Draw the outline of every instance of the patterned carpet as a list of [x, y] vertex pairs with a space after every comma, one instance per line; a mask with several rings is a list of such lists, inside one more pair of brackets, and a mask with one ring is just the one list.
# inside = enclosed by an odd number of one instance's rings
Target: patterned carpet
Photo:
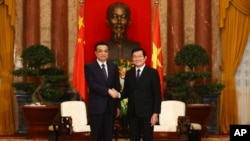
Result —
[[[7, 138], [3, 139], [5, 138], [0, 138], [0, 141], [47, 141], [47, 139], [15, 139]], [[210, 137], [208, 138], [202, 138], [202, 141], [229, 141], [229, 137]], [[118, 139], [118, 141], [130, 141], [127, 139]]]
[[[28, 139], [24, 136], [20, 137], [21, 136], [17, 137], [9, 136], [8, 137], [0, 136], [0, 141], [48, 141], [48, 139]], [[228, 141], [230, 140], [228, 135], [209, 135], [208, 137], [202, 138], [202, 140], [200, 141]], [[130, 141], [127, 139], [118, 139], [118, 141]]]
[[[48, 140], [40, 139], [0, 139], [0, 141], [46, 141]], [[229, 138], [205, 138], [203, 139], [201, 140], [203, 141], [229, 141]], [[118, 141], [128, 141], [130, 140], [122, 139], [118, 139]]]

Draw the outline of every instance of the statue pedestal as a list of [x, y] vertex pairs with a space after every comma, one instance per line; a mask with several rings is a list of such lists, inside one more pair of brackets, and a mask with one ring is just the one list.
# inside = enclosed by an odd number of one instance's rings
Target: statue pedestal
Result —
[[190, 122], [193, 123], [198, 123], [202, 126], [201, 135], [204, 136], [202, 137], [207, 136], [208, 132], [208, 128], [207, 127], [208, 123], [208, 119], [209, 119], [212, 113], [213, 108], [214, 110], [215, 105], [209, 104], [187, 104], [186, 109], [186, 116], [190, 117]]
[[27, 122], [25, 118], [24, 119], [24, 115], [22, 109], [19, 107], [30, 103], [31, 103], [31, 96], [26, 94], [26, 93], [21, 92], [17, 92], [16, 94], [15, 92], [15, 97], [16, 95], [18, 105], [17, 112], [18, 128], [16, 134], [27, 134], [28, 123]]
[[215, 105], [215, 108], [212, 109], [212, 113], [208, 120], [207, 129], [208, 134], [219, 134], [218, 116], [219, 106], [219, 100], [218, 102], [220, 94], [208, 94], [210, 95], [205, 95], [203, 98], [204, 103], [207, 104], [211, 104]]
[[21, 106], [22, 109], [25, 117], [28, 122], [28, 128], [27, 132], [28, 137], [33, 138], [48, 138], [49, 133], [48, 128], [53, 123], [53, 119], [55, 118], [59, 111], [60, 106], [59, 105], [57, 106]]

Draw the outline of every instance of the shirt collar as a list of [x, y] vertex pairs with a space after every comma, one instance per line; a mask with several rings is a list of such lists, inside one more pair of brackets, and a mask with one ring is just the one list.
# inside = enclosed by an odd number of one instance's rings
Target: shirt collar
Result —
[[100, 62], [97, 58], [97, 63], [100, 64], [98, 65], [102, 67], [102, 64], [106, 65], [104, 66], [106, 67], [107, 66], [107, 62], [106, 61], [104, 62]]
[[136, 72], [139, 68], [141, 73], [142, 72], [146, 65], [144, 64], [142, 67], [138, 68], [136, 66]]

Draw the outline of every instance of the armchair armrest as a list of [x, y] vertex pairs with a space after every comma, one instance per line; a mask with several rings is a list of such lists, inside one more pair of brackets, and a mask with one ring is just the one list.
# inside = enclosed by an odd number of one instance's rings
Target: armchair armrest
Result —
[[180, 136], [188, 136], [188, 135], [190, 128], [190, 118], [186, 116], [178, 116], [177, 132], [177, 135]]
[[64, 116], [66, 117], [61, 117], [61, 118], [60, 122], [54, 122], [53, 124], [53, 128], [56, 133], [57, 137], [59, 134], [68, 135], [70, 135], [68, 136], [72, 135], [73, 129], [72, 122], [72, 118], [69, 116]]

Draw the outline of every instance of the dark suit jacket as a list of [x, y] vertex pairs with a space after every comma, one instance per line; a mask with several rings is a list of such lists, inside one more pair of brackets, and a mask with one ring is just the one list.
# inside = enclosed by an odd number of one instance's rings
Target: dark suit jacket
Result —
[[161, 93], [159, 76], [157, 70], [154, 69], [149, 67], [145, 66], [141, 74], [139, 81], [136, 80], [136, 75], [135, 68], [133, 68], [126, 72], [126, 73], [123, 92], [121, 93], [121, 97], [122, 99], [128, 97], [128, 109], [127, 114], [128, 112], [128, 117], [136, 116], [137, 117], [143, 117], [152, 116], [153, 113], [160, 113], [161, 103]]
[[107, 62], [108, 74], [108, 79], [106, 80], [104, 75], [97, 61], [85, 65], [85, 75], [89, 89], [88, 102], [88, 110], [89, 114], [103, 114], [108, 106], [109, 113], [110, 111], [112, 114], [116, 114], [116, 109], [119, 105], [119, 100], [115, 99], [113, 99], [110, 95], [109, 97], [108, 90], [110, 88], [114, 88], [118, 90], [120, 90], [120, 84], [119, 77], [118, 66], [110, 62]]

